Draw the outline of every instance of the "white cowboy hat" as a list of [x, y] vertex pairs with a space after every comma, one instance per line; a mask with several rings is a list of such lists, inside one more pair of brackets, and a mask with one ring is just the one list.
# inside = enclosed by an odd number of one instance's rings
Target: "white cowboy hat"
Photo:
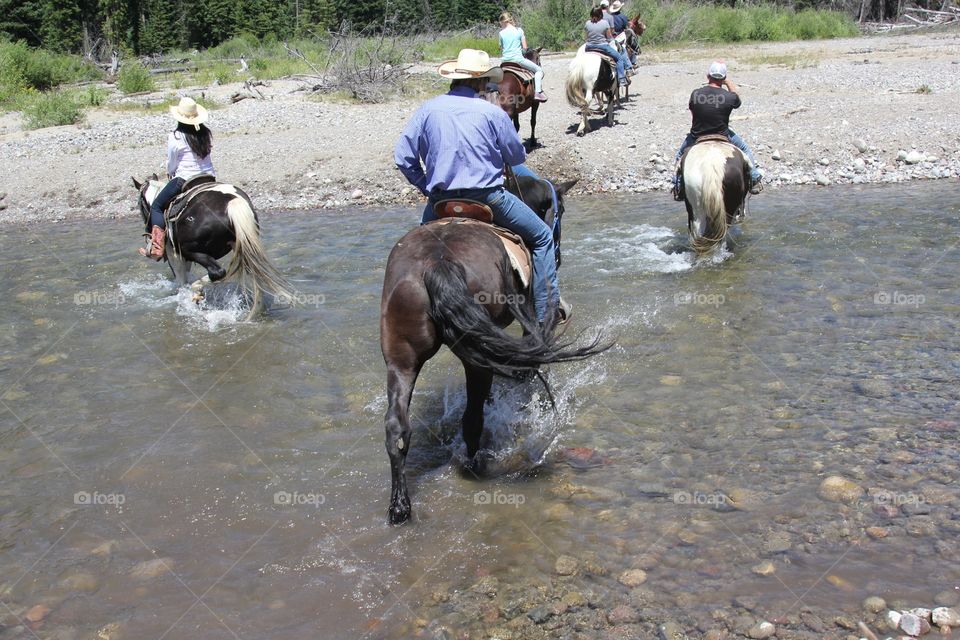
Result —
[[615, 0], [610, 6], [610, 13], [619, 13], [625, 4], [619, 0]]
[[208, 112], [206, 108], [197, 104], [192, 98], [186, 97], [182, 97], [178, 105], [169, 107], [170, 112], [174, 119], [181, 123], [196, 126], [199, 130], [199, 125], [205, 122], [208, 117]]
[[491, 66], [489, 54], [482, 50], [468, 49], [462, 49], [459, 53], [457, 59], [444, 62], [438, 68], [439, 75], [449, 79], [488, 78], [493, 82], [501, 82], [503, 75], [503, 70], [498, 66]]

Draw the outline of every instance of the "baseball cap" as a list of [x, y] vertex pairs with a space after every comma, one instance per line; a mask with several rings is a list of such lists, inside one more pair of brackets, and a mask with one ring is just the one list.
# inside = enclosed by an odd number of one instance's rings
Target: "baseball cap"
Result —
[[609, 0], [601, 0], [600, 5], [600, 7], [609, 7]]
[[711, 62], [708, 72], [708, 76], [713, 79], [722, 80], [726, 78], [727, 74], [727, 67], [725, 63], [717, 61]]

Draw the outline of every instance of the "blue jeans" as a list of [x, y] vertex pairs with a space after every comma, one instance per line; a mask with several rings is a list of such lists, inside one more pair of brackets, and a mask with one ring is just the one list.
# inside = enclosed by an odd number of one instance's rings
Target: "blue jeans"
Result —
[[[759, 170], [754, 156], [751, 149], [743, 139], [731, 129], [728, 129], [727, 134], [733, 144], [744, 153], [749, 160], [751, 165], [751, 178], [754, 182], [758, 182], [762, 178], [762, 174]], [[681, 146], [675, 158], [675, 163], [679, 161], [685, 150], [691, 146], [696, 141], [696, 137], [692, 133], [688, 133]]]
[[501, 187], [494, 187], [483, 189], [466, 189], [447, 191], [431, 194], [422, 216], [421, 225], [437, 219], [433, 209], [435, 203], [441, 200], [462, 198], [482, 202], [490, 206], [494, 214], [493, 223], [514, 232], [521, 237], [528, 246], [532, 248], [534, 305], [538, 321], [543, 322], [548, 316], [548, 311], [556, 309], [559, 302], [559, 288], [556, 268], [554, 242], [552, 231], [524, 202]]
[[185, 181], [181, 178], [174, 177], [166, 185], [157, 195], [151, 204], [151, 225], [156, 227], [165, 228], [164, 212], [169, 204], [182, 190]]
[[616, 61], [617, 75], [620, 80], [625, 79], [625, 68], [633, 68], [626, 56], [619, 53], [615, 48], [610, 45], [600, 45], [586, 44], [586, 51], [592, 51], [605, 53], [613, 57]]

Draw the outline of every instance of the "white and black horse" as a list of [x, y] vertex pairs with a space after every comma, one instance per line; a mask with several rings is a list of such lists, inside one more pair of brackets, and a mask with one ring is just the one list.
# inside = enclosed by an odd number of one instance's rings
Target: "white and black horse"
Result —
[[614, 108], [618, 101], [618, 78], [607, 62], [607, 58], [599, 53], [586, 51], [583, 46], [571, 63], [565, 86], [568, 103], [581, 111], [582, 121], [577, 130], [577, 136], [583, 136], [590, 128], [589, 121], [590, 105], [595, 95], [604, 97], [606, 102], [606, 119], [609, 126], [614, 125]]
[[[192, 264], [197, 263], [206, 269], [207, 275], [194, 285], [196, 292], [200, 291], [197, 285], [224, 280], [236, 280], [251, 299], [251, 316], [263, 307], [263, 294], [292, 299], [292, 290], [284, 277], [270, 262], [262, 245], [258, 218], [248, 196], [234, 185], [219, 183], [194, 195], [180, 215], [168, 225], [164, 253], [178, 285], [184, 286], [190, 284], [189, 277]], [[165, 184], [153, 176], [142, 183], [133, 178], [133, 183], [139, 192], [139, 207], [146, 226], [150, 218], [150, 205]], [[217, 261], [232, 250], [234, 255], [226, 271]]]
[[683, 176], [684, 200], [688, 216], [688, 227], [691, 238], [691, 246], [699, 254], [703, 254], [722, 244], [727, 238], [728, 229], [734, 218], [744, 204], [749, 188], [749, 164], [741, 151], [729, 141], [717, 140], [708, 140], [695, 143], [687, 152], [683, 160]]

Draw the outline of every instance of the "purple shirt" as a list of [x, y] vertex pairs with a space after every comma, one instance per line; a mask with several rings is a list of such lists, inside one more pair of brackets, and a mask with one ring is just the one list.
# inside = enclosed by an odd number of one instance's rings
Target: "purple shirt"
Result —
[[502, 186], [504, 164], [516, 165], [525, 161], [525, 151], [520, 138], [507, 114], [499, 107], [477, 97], [471, 88], [460, 86], [423, 104], [412, 118], [395, 146], [395, 163], [408, 181], [426, 195], [433, 191], [442, 191], [460, 189], [478, 189]]

